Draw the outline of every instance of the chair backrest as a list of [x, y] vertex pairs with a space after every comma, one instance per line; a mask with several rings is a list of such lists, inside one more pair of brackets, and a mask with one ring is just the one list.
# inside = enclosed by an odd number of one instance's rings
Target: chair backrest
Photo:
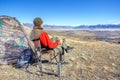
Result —
[[41, 47], [41, 45], [40, 40], [37, 40], [33, 41], [35, 48], [37, 48], [37, 49]]

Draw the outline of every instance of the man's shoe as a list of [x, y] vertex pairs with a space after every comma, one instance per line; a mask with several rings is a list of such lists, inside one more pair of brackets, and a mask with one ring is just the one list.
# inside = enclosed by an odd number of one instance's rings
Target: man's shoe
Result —
[[66, 53], [68, 53], [72, 51], [74, 47], [67, 46], [67, 49], [65, 49]]

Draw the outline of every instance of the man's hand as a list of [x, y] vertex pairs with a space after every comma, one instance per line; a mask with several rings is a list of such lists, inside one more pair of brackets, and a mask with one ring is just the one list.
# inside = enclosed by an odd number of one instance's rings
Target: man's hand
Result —
[[66, 41], [64, 37], [63, 39], [60, 40], [60, 42], [61, 44]]
[[60, 39], [60, 44], [64, 43], [63, 42], [63, 39]]

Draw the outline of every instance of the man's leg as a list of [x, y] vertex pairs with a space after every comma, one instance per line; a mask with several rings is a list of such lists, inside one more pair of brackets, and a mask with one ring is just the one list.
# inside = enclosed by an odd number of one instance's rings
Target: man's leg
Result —
[[[65, 39], [63, 39], [63, 43], [60, 45], [63, 49], [67, 49], [68, 46], [67, 45]], [[50, 39], [54, 42], [61, 40], [57, 37], [53, 37]]]
[[59, 46], [53, 50], [55, 51], [55, 52], [60, 54], [60, 61], [64, 61], [65, 57], [64, 49], [60, 46]]
[[[63, 58], [60, 60], [64, 61], [65, 59], [65, 52], [68, 53], [74, 48], [72, 47], [71, 47], [66, 44], [66, 40], [64, 39], [63, 38], [63, 43], [56, 48], [54, 50], [60, 53], [61, 54], [61, 58]], [[54, 42], [61, 40], [57, 37], [53, 37], [50, 39]]]

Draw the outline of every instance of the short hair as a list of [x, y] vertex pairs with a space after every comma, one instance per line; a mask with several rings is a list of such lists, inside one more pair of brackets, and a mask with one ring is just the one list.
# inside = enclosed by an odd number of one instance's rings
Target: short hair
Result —
[[41, 18], [37, 17], [36, 17], [33, 22], [35, 26], [41, 26], [39, 25], [43, 24], [43, 22]]

